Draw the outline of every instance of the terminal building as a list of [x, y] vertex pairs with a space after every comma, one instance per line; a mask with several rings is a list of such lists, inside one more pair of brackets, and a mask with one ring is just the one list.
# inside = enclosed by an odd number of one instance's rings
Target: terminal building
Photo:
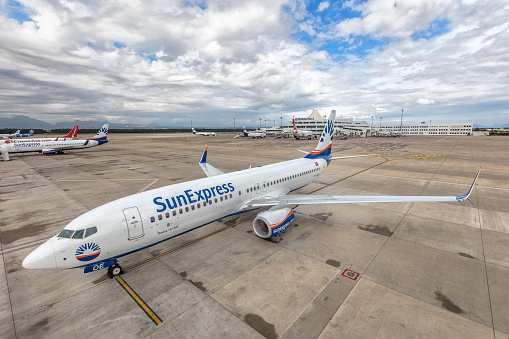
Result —
[[[336, 118], [335, 123], [335, 129], [337, 134], [349, 136], [388, 136], [411, 135], [439, 135], [443, 136], [450, 135], [473, 135], [473, 123], [442, 123], [434, 124], [423, 122], [419, 124], [371, 124], [365, 121], [355, 121], [351, 118]], [[311, 114], [306, 118], [295, 118], [295, 122], [297, 129], [306, 130], [310, 130], [318, 133], [322, 132], [327, 120], [326, 117], [321, 115], [317, 110], [313, 110]], [[293, 128], [293, 124], [282, 124], [279, 129], [283, 132], [290, 132]]]

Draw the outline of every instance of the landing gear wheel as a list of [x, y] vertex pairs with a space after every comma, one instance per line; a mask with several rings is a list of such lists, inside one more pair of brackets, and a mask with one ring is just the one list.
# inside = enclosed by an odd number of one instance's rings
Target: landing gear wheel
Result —
[[111, 279], [114, 277], [123, 273], [123, 271], [122, 267], [118, 264], [117, 264], [113, 266], [109, 266], [107, 274], [110, 279]]

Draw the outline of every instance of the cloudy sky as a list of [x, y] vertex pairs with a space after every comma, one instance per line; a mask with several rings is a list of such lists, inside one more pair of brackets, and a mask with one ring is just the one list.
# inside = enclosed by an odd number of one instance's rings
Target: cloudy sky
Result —
[[404, 108], [404, 122], [470, 122], [485, 124], [509, 123], [509, 2], [497, 0], [378, 0], [356, 1], [244, 0], [165, 1], [127, 0], [108, 1], [44, 0], [0, 0], [0, 117], [22, 114], [52, 123], [76, 120], [106, 120], [117, 123], [174, 126], [189, 126], [216, 127], [239, 125], [257, 126], [260, 118], [269, 122], [288, 121], [292, 116], [305, 117], [315, 108], [325, 115], [335, 108], [340, 116], [366, 120], [383, 118], [383, 122], [398, 122]]

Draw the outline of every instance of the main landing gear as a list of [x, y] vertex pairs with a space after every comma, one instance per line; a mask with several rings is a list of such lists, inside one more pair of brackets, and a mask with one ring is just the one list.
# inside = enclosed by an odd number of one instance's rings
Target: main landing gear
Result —
[[110, 279], [111, 279], [114, 277], [123, 273], [123, 271], [122, 267], [118, 264], [116, 264], [116, 265], [108, 267], [108, 271], [107, 274]]

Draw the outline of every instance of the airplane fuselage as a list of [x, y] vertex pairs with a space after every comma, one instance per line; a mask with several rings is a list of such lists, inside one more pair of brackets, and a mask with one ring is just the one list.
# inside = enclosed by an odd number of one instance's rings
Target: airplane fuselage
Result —
[[87, 148], [96, 146], [100, 143], [96, 140], [67, 140], [59, 141], [51, 140], [31, 141], [33, 140], [25, 141], [26, 140], [20, 141], [14, 140], [12, 141], [6, 141], [4, 144], [7, 149], [10, 153], [37, 152], [41, 152], [44, 150], [49, 150], [54, 149], [65, 150]]
[[76, 239], [54, 236], [50, 240], [54, 250], [56, 267], [46, 268], [72, 268], [92, 265], [95, 263], [118, 258], [185, 233], [227, 216], [244, 211], [249, 201], [258, 198], [284, 195], [308, 184], [323, 172], [327, 166], [327, 161], [320, 159], [306, 159], [302, 158], [279, 163], [191, 181], [163, 187], [116, 200], [92, 210], [71, 221], [64, 229], [72, 231], [96, 227], [98, 232], [83, 239]]

